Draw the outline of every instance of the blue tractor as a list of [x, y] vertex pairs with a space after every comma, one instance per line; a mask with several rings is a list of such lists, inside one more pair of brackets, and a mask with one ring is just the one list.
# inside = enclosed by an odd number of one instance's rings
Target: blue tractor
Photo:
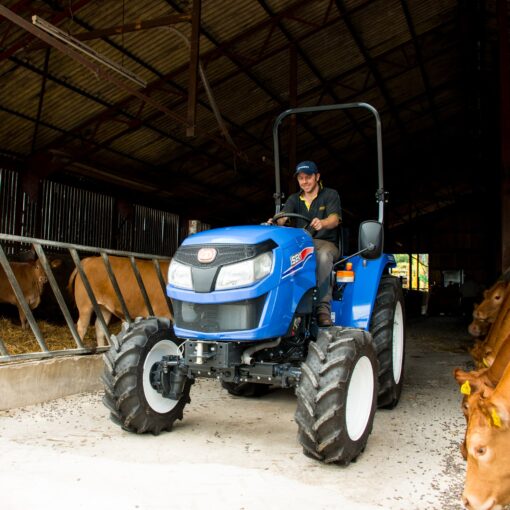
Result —
[[383, 214], [385, 194], [383, 189], [381, 127], [377, 111], [365, 102], [307, 108], [288, 109], [276, 119], [273, 131], [275, 155], [276, 192], [276, 213], [273, 219], [293, 215], [281, 213], [278, 126], [289, 115], [352, 108], [368, 109], [376, 119], [379, 188], [376, 195], [379, 209], [378, 221], [365, 221], [359, 226], [358, 253], [344, 256], [335, 265], [332, 310], [333, 327], [319, 328], [315, 316], [317, 293], [313, 235], [305, 229], [268, 224], [219, 228], [192, 235], [185, 240], [176, 252], [169, 267], [167, 293], [172, 302], [175, 323], [159, 317], [139, 318], [131, 325], [124, 323], [121, 333], [112, 339], [110, 350], [105, 355], [105, 401], [113, 420], [126, 430], [138, 433], [170, 430], [174, 422], [183, 417], [183, 409], [190, 401], [190, 388], [196, 377], [217, 378], [228, 392], [237, 396], [262, 396], [273, 387], [294, 388], [297, 398], [296, 420], [299, 441], [305, 454], [327, 463], [348, 464], [363, 451], [372, 428], [376, 406], [390, 408], [397, 404], [402, 389], [405, 340], [403, 297], [400, 280], [390, 275], [389, 269], [395, 266], [394, 256], [383, 254]]

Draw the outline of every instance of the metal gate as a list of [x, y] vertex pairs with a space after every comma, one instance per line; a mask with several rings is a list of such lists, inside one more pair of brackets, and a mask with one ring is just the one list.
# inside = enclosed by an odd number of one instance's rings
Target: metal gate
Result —
[[[86, 347], [79, 335], [63, 294], [63, 289], [58, 284], [48, 256], [50, 252], [57, 253], [59, 257], [66, 253], [70, 256], [86, 290], [93, 307], [103, 333], [110, 343], [110, 333], [93, 291], [91, 284], [83, 268], [82, 261], [84, 256], [100, 256], [102, 260], [112, 286], [123, 311], [124, 320], [130, 323], [134, 320], [130, 314], [109, 259], [110, 256], [126, 257], [129, 262], [146, 307], [150, 315], [154, 314], [150, 300], [137, 264], [137, 259], [152, 260], [162, 291], [166, 298], [165, 283], [166, 277], [161, 272], [160, 261], [169, 261], [171, 257], [98, 248], [0, 233], [0, 264], [20, 306], [25, 315], [39, 347], [38, 351], [16, 354], [10, 353], [0, 331], [0, 362], [11, 361], [18, 359], [37, 358], [96, 352], [107, 348], [101, 349]], [[74, 347], [67, 349], [50, 349], [47, 344], [12, 268], [2, 245], [11, 246], [20, 243], [32, 246], [38, 259], [42, 266], [47, 277], [47, 283], [51, 288], [73, 339]], [[170, 315], [171, 311], [170, 302], [167, 297], [167, 304]]]

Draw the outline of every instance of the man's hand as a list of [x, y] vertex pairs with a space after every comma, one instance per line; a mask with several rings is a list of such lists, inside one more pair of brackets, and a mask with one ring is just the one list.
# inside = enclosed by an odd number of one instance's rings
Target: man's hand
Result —
[[309, 225], [317, 231], [324, 229], [332, 229], [337, 227], [340, 223], [338, 216], [335, 213], [322, 220], [316, 217], [312, 219]]
[[316, 217], [315, 219], [314, 217], [310, 223], [310, 225], [314, 230], [319, 231], [323, 228], [324, 228], [323, 221]]
[[276, 220], [276, 222], [274, 221], [272, 217], [267, 220], [267, 223], [271, 225], [275, 225], [275, 224], [280, 226], [284, 225], [287, 221], [288, 219], [287, 217], [283, 217]]

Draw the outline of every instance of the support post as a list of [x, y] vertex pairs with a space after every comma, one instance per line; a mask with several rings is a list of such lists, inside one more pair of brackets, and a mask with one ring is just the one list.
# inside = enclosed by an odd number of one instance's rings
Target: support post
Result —
[[510, 267], [510, 51], [508, 31], [508, 8], [506, 0], [498, 0], [497, 5], [497, 11], [500, 48], [499, 46], [500, 90], [500, 101], [501, 157], [501, 230], [502, 241], [501, 250], [501, 268], [503, 272]]
[[201, 0], [193, 0], [191, 36], [190, 60], [188, 90], [188, 101], [187, 124], [186, 134], [189, 138], [195, 136], [196, 115], [197, 105], [198, 72], [199, 52], [200, 29], [201, 17]]
[[[296, 47], [293, 43], [290, 47], [289, 58], [289, 75], [289, 104], [290, 108], [297, 108], [297, 51]], [[296, 156], [297, 148], [297, 123], [296, 114], [290, 116], [289, 137], [289, 173], [292, 175], [297, 164]]]

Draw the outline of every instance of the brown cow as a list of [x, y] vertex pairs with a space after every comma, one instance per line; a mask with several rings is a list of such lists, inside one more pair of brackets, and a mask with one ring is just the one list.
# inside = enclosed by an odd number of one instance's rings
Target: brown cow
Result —
[[[39, 260], [25, 262], [10, 262], [10, 265], [30, 309], [33, 310], [39, 306], [44, 285], [47, 281], [47, 276]], [[27, 319], [2, 266], [0, 266], [0, 302], [15, 305], [18, 309], [22, 329], [27, 329]], [[50, 263], [51, 267], [56, 268], [61, 264], [61, 260], [55, 259]]]
[[466, 436], [467, 460], [467, 468], [465, 485], [462, 499], [465, 506], [471, 510], [497, 510], [510, 503], [510, 366], [506, 370], [493, 393], [487, 398], [480, 398], [471, 413]]
[[503, 302], [510, 284], [504, 281], [497, 281], [493, 286], [485, 290], [483, 294], [484, 298], [482, 302], [476, 306], [473, 312], [473, 318], [482, 321], [494, 322]]
[[[82, 260], [82, 267], [89, 281], [107, 326], [113, 315], [123, 320], [125, 319], [121, 304], [115, 292], [104, 263], [101, 257], [89, 257]], [[139, 287], [129, 258], [110, 256], [109, 260], [131, 318], [141, 316], [146, 318], [149, 314]], [[152, 261], [148, 260], [136, 259], [136, 264], [141, 276], [155, 315], [162, 316], [172, 319], [159, 279]], [[87, 331], [94, 309], [81, 278], [75, 269], [69, 278], [69, 288], [74, 291], [74, 297], [79, 313], [77, 328], [79, 336], [83, 339]], [[107, 346], [106, 338], [97, 318], [95, 324], [96, 337], [98, 346]], [[167, 274], [169, 261], [159, 261], [160, 266], [163, 276]]]
[[[501, 301], [496, 318], [489, 330], [485, 340], [477, 342], [470, 352], [477, 366], [480, 368], [487, 366], [487, 360], [495, 357], [502, 344], [510, 333], [510, 292], [500, 293], [498, 301]], [[505, 282], [497, 282], [502, 284], [509, 285]]]
[[483, 339], [488, 333], [492, 325], [495, 321], [500, 310], [505, 297], [508, 286], [508, 282], [498, 281], [490, 288], [484, 291], [484, 298], [482, 302], [474, 307], [473, 314], [473, 321], [469, 324], [468, 329], [469, 334], [479, 339], [470, 350], [471, 355], [478, 365], [481, 365], [485, 353], [484, 350]]
[[[454, 376], [461, 388], [463, 395], [462, 410], [468, 423], [471, 411], [477, 404], [479, 398], [488, 398], [492, 393], [494, 389], [501, 379], [507, 367], [510, 363], [510, 337], [508, 337], [498, 353], [498, 355], [488, 368], [467, 372], [457, 368], [454, 371]], [[466, 458], [465, 439], [461, 446], [462, 455]]]
[[510, 291], [506, 295], [495, 322], [490, 329], [484, 344], [485, 353], [484, 353], [485, 365], [488, 365], [488, 361], [496, 357], [500, 349], [510, 334]]

